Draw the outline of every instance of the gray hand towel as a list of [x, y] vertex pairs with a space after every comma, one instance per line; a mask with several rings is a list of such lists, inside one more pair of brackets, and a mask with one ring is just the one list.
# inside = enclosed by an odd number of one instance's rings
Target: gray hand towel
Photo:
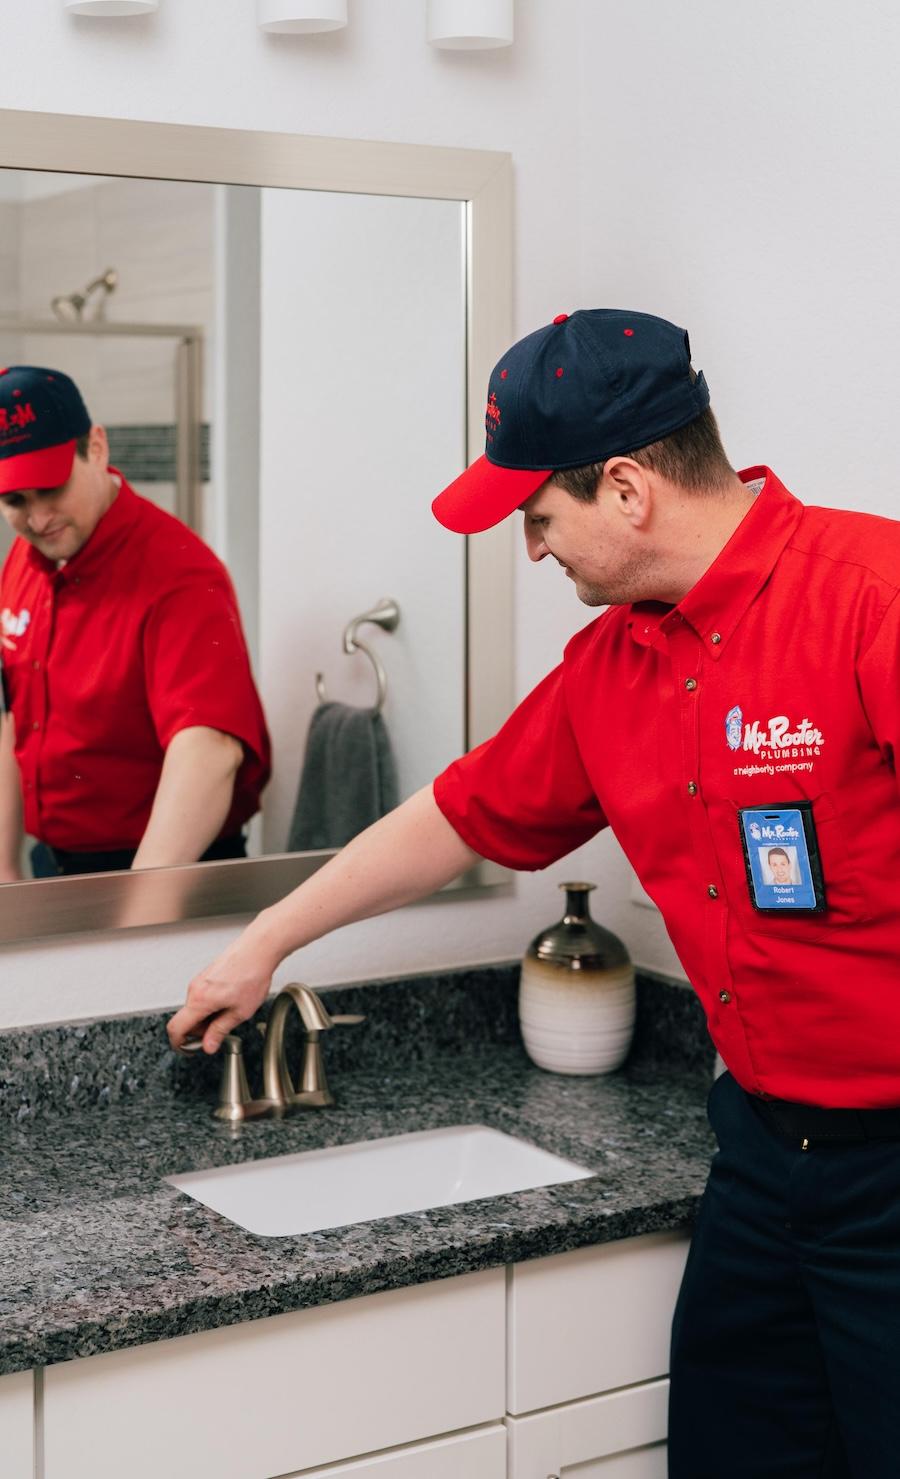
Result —
[[395, 763], [388, 733], [380, 712], [329, 701], [316, 709], [310, 724], [303, 767], [288, 842], [289, 851], [340, 847], [398, 804], [398, 787]]

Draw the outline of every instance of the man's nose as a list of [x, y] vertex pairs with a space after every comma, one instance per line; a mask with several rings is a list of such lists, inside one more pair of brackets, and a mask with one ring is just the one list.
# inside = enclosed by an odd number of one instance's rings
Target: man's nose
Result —
[[549, 552], [540, 529], [535, 529], [526, 522], [524, 530], [527, 553], [531, 560], [537, 562], [546, 557]]
[[51, 507], [35, 505], [28, 512], [27, 521], [28, 527], [36, 534], [40, 534], [52, 525], [56, 513]]

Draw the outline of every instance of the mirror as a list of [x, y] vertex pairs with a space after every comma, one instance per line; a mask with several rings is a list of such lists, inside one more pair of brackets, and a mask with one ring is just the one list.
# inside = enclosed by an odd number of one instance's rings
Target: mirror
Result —
[[[7, 885], [0, 889], [0, 939], [248, 911], [285, 892], [330, 854], [287, 851], [292, 837], [304, 844], [295, 814], [309, 723], [323, 695], [360, 710], [376, 700], [376, 670], [363, 651], [345, 652], [341, 639], [353, 618], [372, 616], [356, 633], [384, 674], [383, 718], [395, 761], [400, 800], [424, 784], [455, 755], [493, 731], [511, 708], [509, 530], [471, 545], [440, 530], [430, 514], [430, 498], [482, 449], [480, 393], [491, 365], [509, 339], [509, 171], [506, 157], [463, 151], [344, 143], [133, 124], [128, 176], [121, 172], [129, 148], [120, 123], [50, 119], [44, 132], [8, 113], [0, 117], [18, 167], [0, 171], [0, 360], [61, 368], [80, 385], [94, 421], [108, 427], [111, 460], [137, 492], [188, 522], [223, 560], [233, 580], [273, 745], [273, 775], [248, 836], [251, 860]], [[381, 622], [376, 603], [388, 596], [396, 605], [397, 622]], [[504, 876], [487, 865], [478, 884]]]

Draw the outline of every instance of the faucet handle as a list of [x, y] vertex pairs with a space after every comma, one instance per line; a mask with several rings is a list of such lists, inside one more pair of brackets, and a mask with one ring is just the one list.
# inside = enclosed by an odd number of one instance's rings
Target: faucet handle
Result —
[[234, 1122], [247, 1118], [247, 1109], [251, 1102], [251, 1096], [244, 1066], [242, 1041], [236, 1034], [229, 1034], [223, 1041], [224, 1054], [223, 1071], [219, 1094], [219, 1103], [213, 1114], [217, 1119]]
[[340, 1014], [342, 1015], [331, 1014], [330, 1026], [347, 1026], [358, 1025], [366, 1020], [366, 1014]]

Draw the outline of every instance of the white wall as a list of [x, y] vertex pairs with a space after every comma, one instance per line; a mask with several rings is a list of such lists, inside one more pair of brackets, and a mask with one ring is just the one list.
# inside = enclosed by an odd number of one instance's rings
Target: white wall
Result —
[[[522, 334], [573, 306], [622, 305], [656, 311], [686, 324], [736, 462], [769, 461], [803, 498], [894, 513], [900, 456], [893, 432], [897, 384], [898, 306], [895, 266], [898, 203], [894, 146], [899, 120], [893, 78], [900, 22], [888, 3], [762, 0], [752, 7], [642, 0], [616, 7], [580, 0], [518, 0], [516, 46], [501, 54], [443, 54], [427, 48], [420, 0], [354, 0], [347, 32], [307, 39], [266, 37], [255, 28], [251, 1], [164, 0], [155, 19], [100, 22], [63, 16], [57, 0], [36, 0], [16, 13], [17, 65], [4, 79], [4, 106], [510, 150], [516, 161], [516, 332]], [[597, 880], [595, 912], [627, 939], [639, 961], [671, 969], [675, 963], [657, 917], [630, 903], [628, 874], [611, 839], [602, 838], [547, 874], [520, 878], [514, 898], [431, 903], [351, 929], [307, 951], [292, 969], [319, 983], [512, 955], [558, 910], [554, 884], [568, 875]], [[186, 980], [232, 933], [219, 925], [9, 950], [3, 961], [3, 1021], [66, 1016], [68, 1003], [87, 1013], [175, 1003]], [[518, 592], [517, 686], [522, 693], [556, 660], [564, 640], [584, 616], [556, 571], [522, 562]]]

